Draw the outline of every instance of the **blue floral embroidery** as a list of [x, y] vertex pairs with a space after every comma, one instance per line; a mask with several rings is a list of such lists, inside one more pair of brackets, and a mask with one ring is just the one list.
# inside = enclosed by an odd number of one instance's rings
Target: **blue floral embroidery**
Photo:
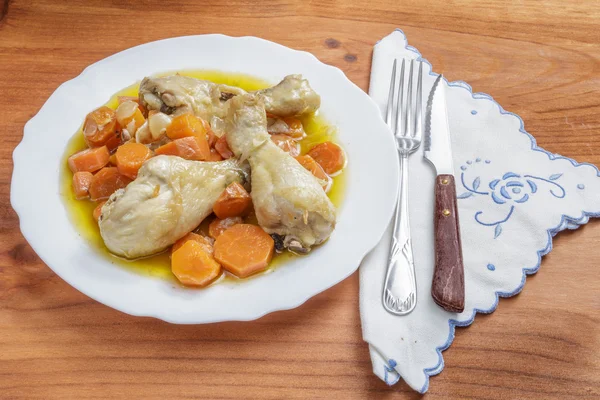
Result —
[[491, 271], [494, 271], [495, 270], [495, 266], [492, 264], [487, 264], [487, 269]]
[[[478, 175], [469, 185], [465, 180], [465, 172], [468, 167], [461, 165], [461, 182], [463, 186], [467, 191], [457, 196], [460, 199], [465, 199], [477, 195], [489, 196], [497, 205], [510, 205], [504, 218], [497, 220], [485, 220], [484, 211], [479, 211], [475, 213], [474, 218], [478, 223], [484, 226], [494, 227], [494, 238], [500, 237], [503, 229], [501, 225], [510, 219], [517, 205], [527, 202], [534, 194], [538, 193], [539, 185], [549, 186], [549, 193], [556, 198], [564, 198], [566, 194], [565, 189], [555, 181], [561, 177], [562, 173], [553, 174], [546, 178], [530, 175], [523, 175], [512, 172], [507, 172], [500, 178], [491, 180], [488, 184], [489, 191], [486, 189], [480, 189], [481, 185], [481, 179]], [[472, 161], [466, 161], [467, 165], [472, 165]], [[490, 160], [485, 160], [486, 165], [490, 163]], [[476, 162], [482, 160], [477, 157]]]

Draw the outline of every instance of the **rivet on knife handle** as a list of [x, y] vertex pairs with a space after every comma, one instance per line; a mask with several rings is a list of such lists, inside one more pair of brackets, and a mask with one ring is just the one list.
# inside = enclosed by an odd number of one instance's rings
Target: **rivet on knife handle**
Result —
[[432, 284], [432, 296], [435, 302], [447, 311], [460, 313], [464, 310], [465, 298], [464, 272], [457, 203], [456, 191], [454, 177], [450, 175], [440, 175], [436, 177], [435, 190], [435, 204], [434, 219], [435, 241], [435, 266]]

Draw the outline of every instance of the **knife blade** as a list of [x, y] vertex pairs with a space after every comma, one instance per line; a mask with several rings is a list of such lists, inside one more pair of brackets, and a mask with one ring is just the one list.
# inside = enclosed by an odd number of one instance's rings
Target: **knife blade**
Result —
[[465, 302], [464, 271], [456, 192], [451, 147], [451, 139], [447, 111], [445, 91], [445, 83], [440, 74], [434, 84], [428, 100], [424, 144], [424, 157], [432, 164], [436, 171], [434, 220], [435, 264], [432, 285], [432, 296], [435, 302], [445, 310], [458, 313], [463, 311]]

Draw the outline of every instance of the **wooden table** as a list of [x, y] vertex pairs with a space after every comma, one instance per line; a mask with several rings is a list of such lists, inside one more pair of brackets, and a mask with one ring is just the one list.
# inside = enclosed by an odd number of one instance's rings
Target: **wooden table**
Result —
[[[465, 80], [476, 90], [492, 94], [505, 108], [522, 116], [527, 128], [544, 148], [583, 161], [600, 164], [600, 4], [596, 1], [493, 2], [488, 0], [436, 1], [345, 1], [323, 0], [311, 2], [276, 1], [264, 6], [247, 0], [229, 1], [108, 1], [0, 0], [0, 167], [0, 399], [25, 398], [209, 398], [294, 399], [335, 398], [412, 399], [421, 397], [403, 383], [390, 388], [372, 375], [369, 355], [360, 331], [357, 273], [297, 309], [273, 314], [249, 323], [224, 323], [201, 326], [174, 326], [157, 320], [129, 317], [93, 301], [64, 283], [36, 256], [19, 231], [18, 219], [10, 205], [11, 153], [22, 137], [23, 127], [60, 83], [78, 75], [85, 66], [131, 46], [167, 37], [217, 32], [236, 36], [255, 35], [312, 53], [325, 62], [340, 67], [360, 88], [367, 89], [373, 44], [396, 27], [402, 27], [412, 44], [451, 80]], [[453, 346], [444, 353], [446, 366], [442, 374], [433, 378], [426, 398], [535, 399], [599, 398], [600, 394], [600, 280], [598, 274], [600, 224], [592, 222], [576, 231], [562, 233], [555, 238], [556, 249], [544, 259], [540, 273], [529, 278], [523, 294], [501, 302], [494, 315], [480, 316], [469, 329], [458, 329]]]

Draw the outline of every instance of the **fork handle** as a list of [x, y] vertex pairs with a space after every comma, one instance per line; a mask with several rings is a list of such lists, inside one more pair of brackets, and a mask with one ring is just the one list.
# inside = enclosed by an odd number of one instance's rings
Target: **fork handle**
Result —
[[435, 266], [432, 284], [432, 297], [437, 304], [447, 311], [460, 313], [464, 310], [465, 298], [464, 271], [457, 202], [454, 175], [438, 175], [435, 184], [435, 210], [434, 214], [435, 246]]
[[382, 295], [382, 302], [385, 309], [393, 315], [405, 315], [409, 313], [415, 308], [417, 299], [416, 294], [416, 286], [415, 271], [410, 231], [408, 199], [408, 154], [400, 153], [400, 170], [401, 180], [393, 228], [392, 240]]

